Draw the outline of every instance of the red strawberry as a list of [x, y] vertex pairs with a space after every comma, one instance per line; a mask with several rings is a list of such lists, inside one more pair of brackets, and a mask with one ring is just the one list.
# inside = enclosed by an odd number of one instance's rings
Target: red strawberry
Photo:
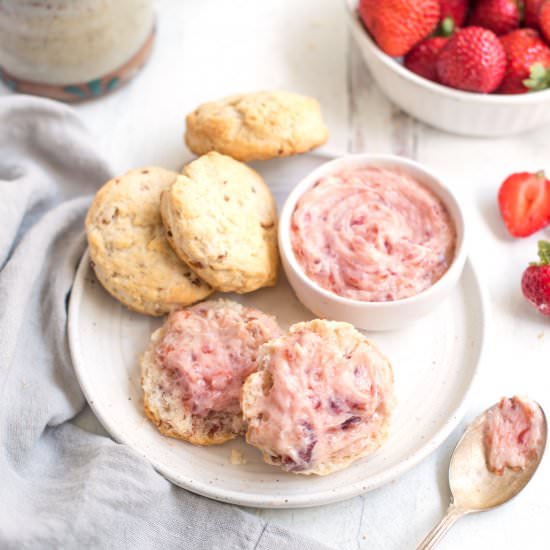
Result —
[[540, 30], [546, 41], [550, 41], [550, 2], [544, 1], [541, 5], [538, 14], [538, 23]]
[[466, 18], [468, 7], [468, 0], [440, 0], [440, 20], [442, 23], [445, 18], [452, 18], [455, 28], [462, 26]]
[[506, 34], [520, 27], [522, 16], [522, 7], [519, 0], [478, 0], [469, 19], [469, 25], [478, 26], [491, 30], [498, 35]]
[[539, 10], [544, 0], [524, 0], [524, 25], [527, 27], [538, 29], [538, 16]]
[[545, 44], [536, 30], [532, 29], [518, 29], [500, 38], [507, 55], [508, 63], [504, 78], [498, 90], [499, 93], [510, 94], [526, 93], [530, 90], [538, 90], [546, 88], [550, 85], [550, 48]]
[[436, 62], [437, 57], [440, 51], [449, 38], [436, 36], [426, 39], [412, 49], [404, 58], [404, 65], [411, 71], [431, 81], [437, 81]]
[[440, 11], [439, 0], [383, 0], [361, 0], [359, 4], [359, 14], [363, 22], [382, 50], [389, 55], [398, 57], [406, 54], [415, 45], [430, 34], [436, 27], [439, 20]]
[[502, 183], [498, 195], [499, 206], [504, 223], [512, 236], [519, 237], [526, 237], [543, 228], [550, 223], [550, 183], [546, 178], [543, 170], [536, 173], [517, 173], [510, 176]]
[[500, 85], [506, 69], [506, 54], [502, 45], [496, 35], [490, 31], [479, 27], [467, 27], [454, 34], [440, 52], [436, 64], [438, 78], [441, 83], [454, 88], [474, 92], [488, 93], [494, 91]]
[[538, 254], [541, 262], [531, 264], [523, 273], [521, 284], [524, 296], [537, 308], [539, 312], [550, 317], [550, 243], [546, 241], [539, 241], [538, 246]]

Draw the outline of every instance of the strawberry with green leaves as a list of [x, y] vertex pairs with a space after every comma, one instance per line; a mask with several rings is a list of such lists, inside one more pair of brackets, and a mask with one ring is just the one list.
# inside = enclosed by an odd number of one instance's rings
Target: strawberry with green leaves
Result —
[[539, 241], [538, 246], [538, 253], [540, 261], [532, 263], [523, 273], [521, 284], [524, 296], [537, 308], [539, 312], [550, 317], [550, 243], [546, 241]]
[[508, 94], [514, 94], [525, 93], [532, 90], [540, 90], [548, 88], [550, 84], [550, 48], [541, 38], [538, 32], [533, 29], [519, 29], [499, 38], [506, 52], [508, 62], [504, 78], [498, 90], [499, 93]]
[[391, 56], [399, 57], [408, 53], [414, 46], [433, 32], [438, 24], [440, 16], [440, 7], [439, 0], [360, 0], [359, 7], [359, 15], [364, 24], [382, 51]]
[[526, 237], [547, 226], [550, 222], [550, 184], [542, 170], [535, 173], [523, 172], [510, 175], [501, 185], [498, 195], [498, 203], [503, 220], [510, 234], [515, 237]]
[[503, 47], [498, 38], [492, 31], [478, 27], [467, 27], [456, 32], [447, 42], [441, 50], [436, 61], [437, 76], [440, 83], [455, 88], [471, 92], [488, 93], [495, 91], [500, 85], [506, 69], [506, 54]]
[[467, 0], [440, 0], [441, 4], [441, 20], [435, 36], [431, 36], [425, 39], [411, 49], [404, 58], [404, 65], [411, 71], [431, 81], [438, 82], [436, 63], [439, 53], [449, 38], [454, 32], [465, 18], [466, 14], [467, 4]]
[[465, 21], [468, 11], [468, 0], [440, 0], [440, 22], [442, 23], [447, 19], [451, 19], [454, 27], [455, 28], [461, 27]]

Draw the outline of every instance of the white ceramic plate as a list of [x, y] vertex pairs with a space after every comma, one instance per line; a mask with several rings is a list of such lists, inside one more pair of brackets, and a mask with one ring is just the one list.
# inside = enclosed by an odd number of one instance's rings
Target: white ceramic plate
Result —
[[[105, 292], [95, 278], [86, 252], [78, 269], [71, 297], [69, 315], [69, 340], [76, 372], [89, 404], [106, 429], [117, 441], [129, 445], [151, 462], [160, 473], [173, 482], [192, 491], [218, 500], [256, 507], [309, 507], [346, 499], [375, 488], [395, 478], [419, 462], [440, 445], [460, 421], [466, 410], [467, 398], [480, 362], [487, 324], [484, 294], [472, 264], [468, 260], [460, 281], [452, 295], [431, 314], [404, 331], [370, 334], [393, 363], [398, 401], [387, 442], [375, 453], [353, 464], [345, 470], [325, 477], [300, 476], [286, 473], [263, 463], [259, 452], [238, 439], [217, 447], [198, 447], [162, 436], [146, 418], [142, 410], [139, 357], [148, 344], [150, 334], [162, 321], [130, 312]], [[278, 286], [242, 296], [230, 295], [225, 296], [276, 315], [283, 327], [313, 317], [295, 298], [281, 270]], [[280, 208], [293, 184], [326, 159], [310, 154], [287, 159], [263, 162], [258, 167], [271, 186]], [[237, 465], [231, 464], [231, 449], [240, 450], [248, 463]]]
[[[394, 368], [398, 402], [387, 442], [375, 453], [353, 464], [343, 471], [324, 477], [310, 477], [287, 474], [262, 462], [258, 451], [239, 440], [215, 447], [202, 448], [162, 436], [143, 414], [138, 357], [148, 344], [149, 335], [162, 321], [129, 312], [105, 292], [95, 278], [85, 254], [78, 270], [70, 302], [69, 333], [72, 356], [80, 383], [90, 405], [103, 425], [116, 440], [130, 446], [150, 461], [159, 472], [177, 485], [218, 500], [256, 507], [303, 507], [319, 505], [349, 498], [373, 489], [397, 477], [436, 449], [457, 425], [465, 412], [466, 400], [480, 362], [486, 325], [486, 307], [479, 281], [471, 263], [467, 262], [462, 278], [453, 294], [432, 313], [409, 329], [371, 335], [390, 359]], [[243, 296], [228, 296], [276, 315], [283, 326], [313, 317], [298, 302], [281, 272], [279, 286]], [[231, 449], [240, 450], [248, 463], [235, 465], [230, 461]]]

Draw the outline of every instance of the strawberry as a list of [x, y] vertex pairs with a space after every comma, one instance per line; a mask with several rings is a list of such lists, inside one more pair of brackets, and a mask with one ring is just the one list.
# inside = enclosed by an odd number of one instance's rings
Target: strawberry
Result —
[[524, 296], [537, 308], [539, 312], [550, 317], [550, 243], [546, 241], [539, 241], [538, 246], [538, 254], [541, 262], [533, 263], [523, 272], [521, 284]]
[[518, 28], [519, 28], [522, 18], [522, 12], [523, 6], [520, 0], [478, 0], [469, 19], [469, 24], [473, 26], [479, 26], [490, 30], [499, 35], [506, 34]]
[[439, 0], [440, 4], [440, 22], [443, 22], [447, 18], [451, 18], [455, 28], [462, 26], [466, 18], [468, 7], [468, 0]]
[[508, 63], [504, 78], [498, 90], [499, 93], [510, 94], [526, 93], [530, 90], [538, 90], [547, 88], [550, 84], [550, 49], [541, 38], [538, 32], [533, 29], [519, 29], [499, 38], [506, 52]]
[[496, 35], [489, 30], [478, 27], [468, 27], [458, 31], [449, 39], [440, 52], [436, 62], [437, 75], [440, 82], [445, 85], [466, 91], [488, 93], [497, 89], [501, 82], [506, 68], [506, 54], [502, 45]]
[[437, 57], [440, 51], [449, 38], [437, 36], [426, 39], [414, 47], [407, 54], [404, 59], [404, 65], [411, 71], [431, 81], [437, 81], [436, 62]]
[[374, 38], [381, 50], [389, 55], [398, 57], [406, 54], [419, 42], [430, 34], [436, 27], [439, 21], [440, 9], [439, 0], [360, 0], [359, 7], [359, 15], [368, 30]]
[[550, 2], [544, 1], [541, 5], [538, 14], [538, 24], [541, 32], [546, 41], [550, 43]]
[[504, 223], [512, 236], [519, 237], [526, 237], [543, 228], [550, 223], [550, 183], [546, 178], [543, 170], [536, 173], [515, 173], [510, 176], [502, 183], [498, 195], [499, 206]]
[[544, 0], [524, 0], [524, 25], [531, 28], [538, 29], [539, 27], [538, 22], [538, 18], [539, 10]]

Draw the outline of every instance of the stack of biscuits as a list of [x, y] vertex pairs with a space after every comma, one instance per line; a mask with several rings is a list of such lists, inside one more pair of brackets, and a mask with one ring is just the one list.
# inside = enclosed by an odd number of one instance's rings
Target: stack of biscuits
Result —
[[328, 136], [317, 100], [281, 91], [237, 95], [201, 105], [187, 117], [185, 140], [189, 148], [200, 157], [185, 166], [181, 174], [158, 167], [147, 167], [131, 171], [106, 183], [98, 192], [88, 212], [86, 226], [91, 263], [99, 281], [112, 296], [136, 312], [158, 316], [205, 299], [215, 291], [244, 293], [275, 284], [278, 266], [276, 205], [270, 190], [260, 175], [242, 162], [286, 156], [308, 151], [324, 143]]

